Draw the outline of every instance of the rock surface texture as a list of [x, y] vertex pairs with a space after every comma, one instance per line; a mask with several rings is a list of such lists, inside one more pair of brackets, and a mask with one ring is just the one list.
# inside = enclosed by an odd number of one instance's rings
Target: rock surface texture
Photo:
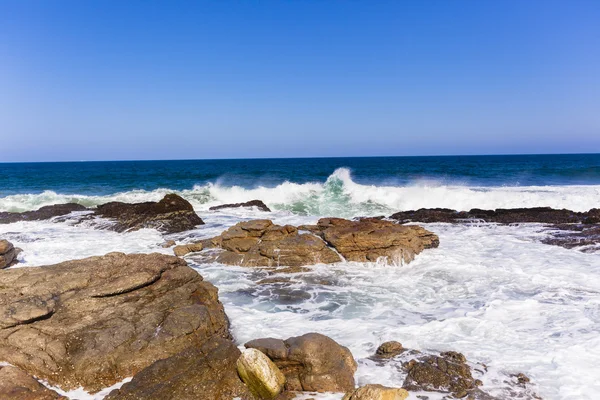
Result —
[[111, 202], [98, 206], [94, 215], [114, 220], [117, 223], [109, 228], [119, 232], [135, 230], [146, 228], [153, 228], [165, 233], [175, 233], [192, 229], [204, 223], [201, 219], [195, 212], [192, 205], [186, 200], [175, 194], [168, 194], [163, 199], [158, 202], [149, 202], [132, 204], [119, 202]]
[[129, 377], [158, 360], [171, 356], [192, 345], [199, 346], [214, 338], [229, 338], [228, 321], [217, 295], [217, 289], [177, 257], [158, 254], [133, 254], [111, 253], [101, 257], [94, 257], [42, 267], [10, 269], [0, 273], [0, 359], [66, 390], [81, 386], [93, 392]]
[[209, 210], [218, 210], [232, 208], [251, 207], [255, 207], [262, 211], [267, 212], [271, 212], [270, 208], [260, 200], [253, 200], [246, 202], [242, 203], [226, 204], [210, 207]]
[[12, 243], [11, 243], [6, 240], [0, 240], [0, 270], [11, 266], [17, 263], [17, 259], [16, 258], [20, 251], [20, 249], [15, 248]]
[[[418, 226], [403, 226], [393, 222], [374, 219], [363, 219], [356, 221], [334, 218], [320, 219], [317, 225], [296, 227], [288, 225], [282, 226], [273, 224], [270, 220], [255, 220], [238, 223], [218, 236], [201, 242], [204, 249], [217, 248], [225, 251], [204, 253], [202, 261], [214, 261], [230, 265], [253, 266], [299, 266], [321, 263], [328, 264], [342, 261], [342, 257], [350, 261], [369, 262], [384, 261], [393, 265], [411, 261], [422, 250], [438, 246], [439, 240], [436, 235]], [[181, 256], [186, 248], [175, 248]]]
[[285, 377], [276, 365], [263, 353], [257, 349], [249, 348], [243, 351], [236, 364], [238, 373], [242, 380], [248, 387], [252, 393], [256, 394], [259, 398], [268, 399], [273, 399], [283, 390], [285, 382]]
[[286, 377], [285, 389], [289, 391], [346, 392], [353, 391], [355, 387], [354, 375], [357, 365], [350, 351], [326, 336], [316, 333], [309, 333], [304, 335], [283, 340], [270, 338], [253, 340], [245, 344], [246, 347], [259, 350], [268, 356], [278, 367]]
[[123, 385], [119, 390], [112, 391], [105, 400], [206, 400], [230, 400], [236, 398], [243, 400], [258, 400], [240, 379], [236, 370], [236, 362], [241, 354], [239, 350], [230, 340], [219, 338], [212, 338], [201, 346], [192, 346], [171, 357], [156, 362], [143, 370], [133, 377], [132, 381]]
[[405, 389], [395, 388], [391, 388], [380, 385], [370, 384], [359, 388], [352, 392], [348, 393], [344, 396], [343, 400], [404, 400], [410, 395]]
[[0, 212], [0, 224], [4, 224], [22, 221], [46, 220], [58, 216], [62, 216], [75, 211], [84, 211], [88, 210], [85, 206], [73, 203], [67, 203], [41, 207], [41, 208], [35, 211], [29, 211], [20, 213], [16, 212]]
[[10, 366], [0, 366], [0, 399], [13, 400], [67, 400], [67, 398], [60, 395], [56, 392], [47, 388], [31, 376], [16, 367]]

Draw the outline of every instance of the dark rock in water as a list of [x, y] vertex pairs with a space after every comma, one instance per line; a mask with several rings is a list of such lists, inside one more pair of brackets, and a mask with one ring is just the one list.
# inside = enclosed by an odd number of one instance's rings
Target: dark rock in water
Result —
[[395, 357], [397, 355], [402, 354], [405, 350], [401, 343], [394, 341], [390, 341], [382, 344], [377, 348], [376, 353], [376, 357], [387, 358]]
[[73, 203], [68, 203], [66, 204], [60, 204], [41, 207], [41, 208], [35, 211], [30, 211], [18, 213], [19, 212], [0, 212], [0, 224], [5, 224], [23, 221], [27, 221], [46, 220], [58, 216], [63, 216], [75, 211], [84, 211], [89, 210], [85, 206]]
[[251, 207], [257, 207], [259, 210], [267, 212], [271, 212], [271, 211], [268, 206], [267, 206], [260, 200], [253, 200], [243, 203], [226, 204], [210, 207], [209, 210], [217, 210], [230, 208]]
[[158, 202], [154, 202], [136, 203], [132, 204], [119, 202], [111, 202], [98, 206], [94, 214], [98, 216], [115, 220], [116, 224], [108, 228], [120, 232], [142, 229], [143, 228], [153, 228], [165, 233], [176, 233], [192, 229], [199, 225], [205, 224], [202, 220], [195, 212], [192, 205], [186, 200], [175, 194], [168, 194], [163, 199]]
[[254, 348], [266, 354], [277, 366], [286, 377], [285, 390], [292, 391], [337, 392], [348, 392], [354, 390], [355, 386], [354, 375], [357, 365], [350, 351], [326, 336], [316, 333], [309, 333], [302, 336], [294, 337], [284, 340], [269, 338], [253, 340], [245, 344], [245, 348]]
[[0, 275], [0, 362], [7, 362], [64, 390], [70, 390], [81, 386], [88, 391], [94, 392], [130, 377], [156, 361], [174, 355], [191, 346], [197, 347], [214, 338], [229, 338], [228, 321], [213, 285], [205, 281], [180, 258], [159, 254], [133, 254], [111, 253], [101, 257], [94, 257], [41, 267], [25, 267], [3, 271]]
[[12, 243], [11, 243], [6, 240], [0, 240], [0, 269], [8, 268], [18, 262], [16, 258], [21, 251], [19, 248], [15, 248]]
[[190, 347], [171, 357], [158, 361], [144, 369], [133, 377], [132, 381], [123, 385], [120, 389], [112, 391], [104, 400], [137, 400], [144, 399], [149, 400], [182, 399], [230, 400], [234, 398], [245, 400], [256, 399], [240, 379], [236, 370], [236, 362], [241, 353], [232, 341], [219, 338], [214, 338], [197, 347]]
[[[422, 250], [438, 246], [439, 240], [436, 235], [419, 226], [404, 226], [393, 222], [376, 219], [364, 219], [353, 221], [337, 218], [325, 218], [320, 220], [317, 225], [296, 227], [288, 225], [284, 226], [275, 225], [269, 220], [255, 220], [238, 223], [224, 232], [219, 236], [200, 242], [205, 249], [215, 248], [225, 250], [221, 252], [209, 252], [201, 255], [204, 262], [216, 261], [225, 264], [247, 266], [298, 266], [322, 263], [327, 264], [342, 261], [340, 254], [349, 261], [374, 262], [381, 260], [393, 265], [410, 262]], [[190, 245], [176, 247], [177, 255], [184, 255]], [[307, 230], [313, 233], [300, 233], [298, 229]]]
[[31, 376], [16, 367], [10, 366], [0, 366], [0, 399], [25, 400], [67, 400], [67, 398], [60, 395], [56, 392], [44, 386]]
[[567, 248], [579, 248], [585, 252], [592, 252], [600, 250], [600, 224], [562, 224], [558, 225], [550, 226], [548, 230], [549, 237], [542, 239], [542, 242], [547, 244], [556, 245]]

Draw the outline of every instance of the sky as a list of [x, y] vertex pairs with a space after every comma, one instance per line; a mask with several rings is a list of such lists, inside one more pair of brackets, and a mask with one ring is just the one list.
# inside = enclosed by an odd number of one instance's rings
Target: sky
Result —
[[337, 1], [333, 0], [243, 1], [0, 0], [0, 162], [36, 161], [360, 156], [563, 153], [600, 152], [600, 0], [492, 0]]

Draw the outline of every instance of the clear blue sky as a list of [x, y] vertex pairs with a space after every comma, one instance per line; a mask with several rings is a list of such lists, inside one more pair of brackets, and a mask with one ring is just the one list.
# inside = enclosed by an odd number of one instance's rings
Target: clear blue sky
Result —
[[600, 152], [600, 0], [507, 0], [323, 1], [198, 1], [44, 0], [0, 0], [0, 161], [278, 157]]

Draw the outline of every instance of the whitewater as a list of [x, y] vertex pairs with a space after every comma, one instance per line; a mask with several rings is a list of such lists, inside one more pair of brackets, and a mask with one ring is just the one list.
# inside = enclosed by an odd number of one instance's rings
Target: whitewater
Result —
[[[599, 399], [600, 391], [600, 253], [587, 253], [540, 243], [548, 233], [537, 223], [511, 226], [472, 223], [463, 225], [423, 224], [440, 237], [440, 248], [424, 251], [409, 265], [396, 267], [348, 262], [313, 266], [306, 272], [290, 275], [295, 283], [284, 293], [274, 287], [254, 283], [267, 273], [254, 269], [202, 263], [192, 255], [185, 258], [191, 266], [219, 288], [219, 296], [230, 319], [233, 336], [239, 345], [259, 337], [287, 338], [311, 331], [323, 333], [349, 348], [358, 362], [357, 384], [376, 383], [400, 387], [405, 377], [392, 362], [381, 367], [368, 358], [383, 341], [398, 340], [406, 347], [425, 351], [461, 351], [471, 362], [486, 363], [489, 372], [481, 377], [486, 392], [507, 399], [506, 382], [511, 374], [522, 372], [531, 378], [533, 390], [545, 399]], [[26, 211], [53, 204], [71, 202], [91, 206], [112, 201], [138, 202], [159, 200], [167, 193], [176, 192], [189, 201], [206, 224], [182, 234], [162, 235], [153, 230], [118, 233], [71, 222], [31, 221], [0, 225], [0, 236], [23, 249], [18, 267], [44, 265], [116, 251], [128, 253], [171, 252], [160, 245], [171, 238], [180, 244], [214, 236], [240, 221], [267, 217], [280, 224], [311, 224], [323, 216], [350, 217], [388, 215], [397, 211], [438, 207], [460, 210], [547, 206], [581, 211], [600, 206], [600, 185], [478, 186], [454, 184], [426, 178], [402, 185], [372, 185], [356, 182], [349, 169], [339, 168], [323, 182], [283, 182], [276, 185], [235, 186], [216, 181], [197, 185], [189, 189], [158, 188], [151, 190], [132, 190], [103, 195], [62, 193], [56, 190], [0, 196], [0, 211]], [[209, 206], [251, 200], [261, 199], [275, 212], [267, 214], [251, 209], [208, 211]], [[109, 389], [93, 395], [79, 390], [65, 393], [69, 398], [102, 400]], [[341, 395], [312, 396], [321, 399], [341, 399]]]

